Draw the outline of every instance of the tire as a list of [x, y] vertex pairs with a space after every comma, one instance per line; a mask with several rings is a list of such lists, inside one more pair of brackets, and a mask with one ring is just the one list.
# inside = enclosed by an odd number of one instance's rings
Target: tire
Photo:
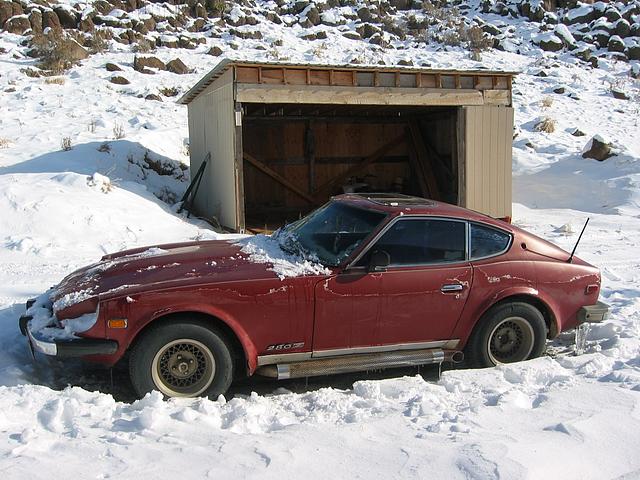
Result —
[[493, 307], [484, 314], [476, 326], [465, 349], [465, 359], [469, 366], [478, 367], [490, 367], [503, 363], [512, 363], [538, 357], [545, 351], [547, 330], [543, 314], [532, 305], [522, 302], [509, 302]]
[[157, 390], [167, 397], [190, 397], [205, 396], [216, 398], [227, 391], [233, 378], [233, 362], [230, 349], [222, 334], [203, 322], [181, 320], [174, 322], [152, 327], [141, 336], [132, 349], [130, 357], [129, 369], [132, 384], [137, 394], [141, 397], [153, 390]]

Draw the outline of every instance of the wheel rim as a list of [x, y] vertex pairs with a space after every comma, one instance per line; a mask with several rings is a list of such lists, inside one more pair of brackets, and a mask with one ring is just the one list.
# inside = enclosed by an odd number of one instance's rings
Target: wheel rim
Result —
[[151, 372], [154, 383], [159, 390], [167, 396], [176, 397], [186, 397], [197, 396], [206, 390], [212, 383], [215, 375], [215, 360], [211, 351], [207, 346], [200, 342], [192, 339], [178, 339], [164, 345], [156, 354], [152, 363]]
[[534, 332], [532, 327], [528, 321], [521, 317], [509, 317], [504, 319], [496, 325], [489, 336], [487, 349], [490, 359], [494, 364], [518, 362], [528, 358], [533, 348], [534, 340]]

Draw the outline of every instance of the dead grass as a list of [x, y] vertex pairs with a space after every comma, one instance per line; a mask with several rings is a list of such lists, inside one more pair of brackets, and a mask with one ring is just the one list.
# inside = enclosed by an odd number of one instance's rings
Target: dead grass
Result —
[[545, 96], [541, 101], [541, 106], [544, 108], [550, 108], [553, 104], [554, 101], [552, 97], [548, 96]]
[[180, 91], [177, 87], [162, 87], [159, 91], [161, 94], [167, 97], [174, 97], [178, 95]]
[[44, 80], [45, 84], [49, 84], [64, 85], [66, 79], [63, 77], [49, 77]]
[[52, 31], [46, 35], [42, 34], [33, 36], [32, 45], [39, 60], [38, 67], [41, 69], [50, 71], [54, 74], [61, 74], [70, 68], [75, 62], [72, 52], [71, 42], [64, 38], [62, 34]]
[[2, 137], [0, 137], [0, 149], [4, 149], [9, 147], [12, 142], [8, 138]]
[[552, 133], [555, 131], [556, 126], [557, 122], [550, 117], [546, 117], [542, 119], [535, 125], [534, 130], [539, 132]]

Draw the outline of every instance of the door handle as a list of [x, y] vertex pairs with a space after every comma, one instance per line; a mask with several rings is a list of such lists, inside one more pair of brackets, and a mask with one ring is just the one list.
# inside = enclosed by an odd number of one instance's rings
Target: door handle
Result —
[[444, 293], [448, 293], [459, 292], [463, 290], [464, 286], [461, 284], [446, 284], [441, 287], [441, 292]]

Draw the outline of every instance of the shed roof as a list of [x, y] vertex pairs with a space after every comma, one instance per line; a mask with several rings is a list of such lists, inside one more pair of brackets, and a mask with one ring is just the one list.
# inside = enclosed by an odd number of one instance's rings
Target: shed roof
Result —
[[336, 70], [343, 72], [364, 72], [397, 73], [405, 74], [418, 73], [436, 75], [463, 75], [512, 77], [519, 72], [513, 71], [494, 71], [486, 69], [464, 70], [421, 68], [409, 66], [354, 65], [350, 64], [328, 64], [273, 62], [260, 62], [228, 59], [224, 58], [210, 71], [177, 101], [181, 104], [187, 105], [230, 68], [235, 67], [258, 67], [321, 71]]

